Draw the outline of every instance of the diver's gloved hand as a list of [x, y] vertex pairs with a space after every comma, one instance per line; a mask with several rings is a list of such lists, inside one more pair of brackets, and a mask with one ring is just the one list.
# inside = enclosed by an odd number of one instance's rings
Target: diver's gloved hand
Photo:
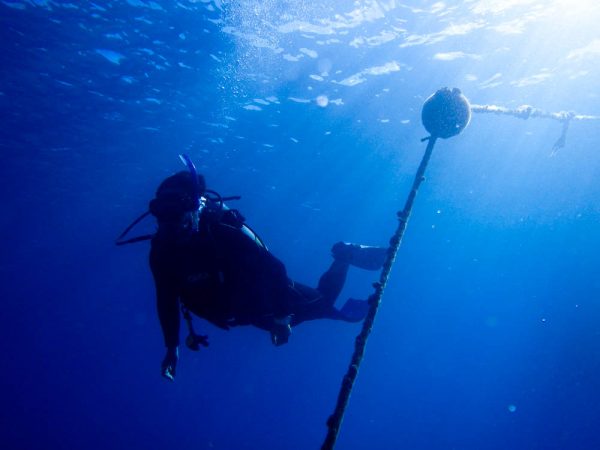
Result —
[[286, 316], [282, 318], [274, 318], [272, 327], [271, 328], [271, 337], [272, 343], [276, 346], [280, 346], [288, 342], [291, 334], [292, 333], [290, 324], [291, 320], [291, 316]]
[[176, 372], [176, 367], [178, 360], [178, 347], [168, 347], [165, 357], [162, 362], [161, 368], [161, 372], [163, 376], [173, 382]]

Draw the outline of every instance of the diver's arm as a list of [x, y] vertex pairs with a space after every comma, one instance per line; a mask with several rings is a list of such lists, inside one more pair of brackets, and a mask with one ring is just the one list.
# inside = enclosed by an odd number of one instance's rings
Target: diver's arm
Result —
[[174, 379], [178, 355], [180, 321], [179, 306], [179, 297], [177, 289], [177, 284], [168, 267], [153, 248], [150, 255], [150, 264], [154, 278], [155, 283], [157, 311], [167, 351], [162, 363], [162, 375], [171, 380]]
[[165, 345], [168, 348], [173, 348], [178, 347], [179, 343], [180, 313], [179, 315], [179, 302], [177, 293], [163, 286], [159, 286], [157, 282], [156, 290], [157, 310], [159, 319], [163, 334]]
[[167, 286], [157, 280], [156, 286], [157, 302], [157, 310], [166, 348], [166, 353], [161, 364], [161, 373], [166, 378], [173, 381], [176, 373], [176, 367], [178, 360], [179, 330], [180, 326], [179, 303], [177, 293]]

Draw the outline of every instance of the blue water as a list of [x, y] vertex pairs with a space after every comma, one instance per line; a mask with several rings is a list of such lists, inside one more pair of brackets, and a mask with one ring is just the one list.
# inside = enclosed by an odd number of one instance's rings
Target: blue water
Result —
[[[7, 449], [319, 449], [360, 325], [322, 321], [300, 325], [284, 347], [274, 348], [266, 332], [246, 327], [224, 332], [198, 319], [195, 326], [210, 335], [210, 347], [197, 354], [182, 348], [176, 381], [171, 384], [159, 376], [164, 345], [155, 312], [153, 282], [147, 266], [147, 243], [116, 249], [113, 238], [146, 207], [161, 179], [183, 168], [176, 155], [184, 150], [193, 157], [211, 187], [226, 195], [243, 195], [236, 205], [297, 280], [313, 285], [330, 261], [329, 246], [340, 240], [386, 246], [424, 150], [420, 110], [424, 100], [441, 86], [458, 86], [473, 103], [600, 115], [600, 43], [597, 32], [600, 8], [595, 1], [471, 1], [455, 2], [218, 0], [61, 2], [49, 0], [0, 0], [0, 178], [2, 251], [0, 255], [0, 329], [1, 369], [0, 447]], [[591, 450], [600, 448], [600, 255], [600, 137], [598, 120], [572, 121], [564, 149], [551, 151], [562, 127], [556, 121], [476, 114], [460, 136], [437, 143], [381, 306], [336, 449], [548, 449]], [[341, 298], [367, 298], [377, 274], [353, 270]], [[139, 232], [153, 230], [150, 221]]]

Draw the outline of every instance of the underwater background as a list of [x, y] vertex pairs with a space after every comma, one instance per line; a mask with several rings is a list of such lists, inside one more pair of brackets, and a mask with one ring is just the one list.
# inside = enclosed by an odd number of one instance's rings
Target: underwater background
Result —
[[[259, 0], [99, 1], [1, 0], [0, 5], [0, 183], [1, 187], [0, 320], [1, 372], [0, 446], [5, 449], [319, 449], [360, 325], [328, 321], [305, 323], [295, 329], [287, 345], [275, 348], [265, 332], [244, 326], [225, 332], [197, 319], [195, 328], [209, 335], [210, 347], [195, 354], [183, 347], [174, 384], [159, 376], [164, 347], [156, 314], [147, 243], [116, 248], [113, 240], [147, 205], [161, 179], [184, 168], [176, 155], [187, 151], [211, 187], [224, 195], [242, 195], [235, 204], [298, 281], [314, 285], [331, 260], [329, 249], [338, 240], [387, 246], [425, 147], [420, 112], [424, 100], [442, 86], [459, 87], [472, 103], [516, 108], [524, 104], [547, 110], [600, 116], [600, 6], [596, 1], [474, 0], [457, 1], [331, 0]], [[600, 409], [600, 136], [598, 120], [572, 121], [564, 149], [552, 150], [563, 126], [552, 120], [475, 113], [462, 135], [438, 141], [394, 267], [338, 439], [338, 449], [598, 449]], [[378, 274], [353, 269], [340, 300], [368, 297]], [[138, 232], [153, 231], [151, 219], [136, 228]]]

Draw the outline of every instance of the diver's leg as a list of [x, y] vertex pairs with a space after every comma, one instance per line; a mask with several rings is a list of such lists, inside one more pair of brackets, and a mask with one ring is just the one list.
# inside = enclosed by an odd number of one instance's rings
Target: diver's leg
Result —
[[322, 301], [332, 307], [344, 286], [349, 268], [349, 264], [346, 262], [335, 259], [329, 268], [320, 278], [317, 289], [323, 297]]
[[388, 249], [383, 247], [377, 247], [341, 242], [337, 242], [332, 248], [332, 254], [334, 261], [330, 270], [323, 275], [318, 289], [328, 293], [332, 299], [327, 317], [332, 319], [341, 320], [349, 322], [360, 322], [367, 316], [370, 306], [367, 300], [348, 299], [344, 305], [339, 310], [334, 307], [335, 299], [339, 296], [345, 280], [349, 265], [368, 270], [380, 270], [387, 256]]
[[383, 264], [387, 254], [387, 248], [367, 246], [341, 242], [337, 242], [332, 248], [332, 255], [334, 260], [331, 266], [321, 277], [317, 289], [329, 303], [330, 305], [334, 304], [342, 289], [346, 279], [349, 267], [351, 265], [368, 270], [379, 270]]
[[300, 283], [294, 282], [290, 285], [289, 298], [294, 310], [292, 322], [293, 327], [305, 321], [326, 318], [337, 319], [339, 315], [337, 310], [335, 309], [334, 304], [344, 285], [349, 267], [348, 263], [335, 260], [328, 269], [321, 277], [316, 289]]
[[388, 250], [381, 247], [372, 247], [349, 243], [339, 242], [332, 247], [332, 255], [334, 260], [329, 268], [321, 277], [316, 289], [297, 283], [292, 283], [290, 298], [294, 299], [295, 309], [292, 325], [294, 326], [304, 321], [325, 318], [355, 322], [362, 320], [366, 316], [368, 309], [368, 301], [349, 299], [339, 311], [334, 305], [345, 283], [350, 265], [369, 270], [380, 270]]

